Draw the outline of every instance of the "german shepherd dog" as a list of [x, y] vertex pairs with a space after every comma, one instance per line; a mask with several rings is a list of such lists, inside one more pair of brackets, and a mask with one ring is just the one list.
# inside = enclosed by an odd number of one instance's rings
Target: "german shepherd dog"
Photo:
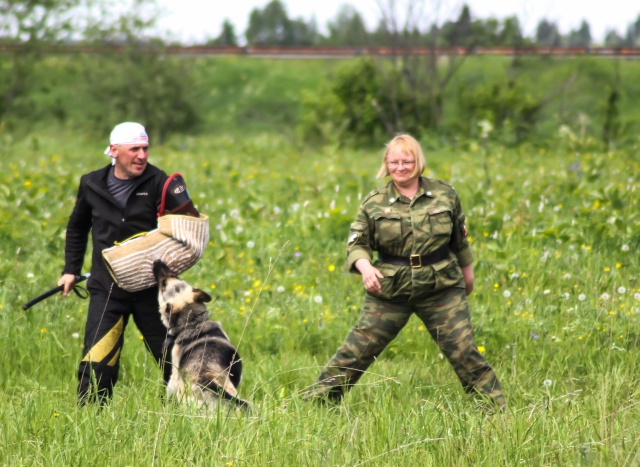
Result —
[[242, 369], [242, 361], [237, 351], [222, 328], [220, 323], [209, 319], [209, 313], [205, 303], [210, 302], [212, 298], [203, 291], [193, 287], [172, 273], [170, 269], [160, 260], [155, 260], [153, 270], [159, 289], [159, 309], [162, 322], [167, 328], [168, 339], [174, 339], [171, 357], [173, 368], [167, 388], [167, 396], [176, 398], [181, 401], [192, 401], [209, 409], [214, 407], [221, 401], [245, 409], [249, 408], [249, 403], [237, 397], [237, 389], [241, 381]]

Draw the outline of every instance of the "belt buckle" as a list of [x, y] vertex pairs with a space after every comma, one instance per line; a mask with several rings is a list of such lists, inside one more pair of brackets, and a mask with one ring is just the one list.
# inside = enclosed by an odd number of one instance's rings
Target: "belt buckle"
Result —
[[[414, 254], [415, 255], [410, 255], [409, 259], [410, 267], [413, 268], [421, 268], [422, 266], [422, 259], [420, 255]], [[417, 258], [417, 264], [414, 264], [414, 259]]]

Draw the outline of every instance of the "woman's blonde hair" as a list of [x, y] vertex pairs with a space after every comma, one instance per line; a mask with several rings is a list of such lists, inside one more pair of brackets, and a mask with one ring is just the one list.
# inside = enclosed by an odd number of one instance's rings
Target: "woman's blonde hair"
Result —
[[421, 175], [425, 170], [426, 164], [425, 158], [419, 143], [415, 138], [407, 134], [402, 134], [393, 138], [390, 142], [386, 144], [386, 149], [383, 157], [382, 164], [376, 178], [383, 178], [390, 175], [387, 164], [388, 156], [390, 152], [398, 150], [404, 153], [405, 155], [414, 157], [416, 163], [411, 176], [414, 177]]

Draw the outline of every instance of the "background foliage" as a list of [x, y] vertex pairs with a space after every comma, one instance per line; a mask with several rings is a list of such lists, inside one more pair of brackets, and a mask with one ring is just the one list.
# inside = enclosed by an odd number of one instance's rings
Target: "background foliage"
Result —
[[[640, 245], [637, 61], [594, 59], [442, 57], [416, 61], [400, 54], [388, 60], [290, 60], [167, 56], [156, 41], [129, 34], [146, 20], [119, 22], [96, 29], [83, 54], [70, 56], [47, 49], [64, 36], [49, 40], [14, 38], [24, 46], [0, 55], [0, 90], [5, 101], [0, 117], [0, 307], [5, 358], [0, 359], [0, 465], [261, 465], [275, 463], [289, 465], [637, 465], [639, 452], [638, 367], [640, 296], [638, 249]], [[203, 259], [183, 277], [212, 294], [211, 317], [221, 321], [244, 358], [245, 377], [239, 393], [255, 405], [251, 415], [232, 414], [224, 408], [209, 414], [164, 402], [160, 376], [132, 324], [127, 330], [121, 377], [113, 403], [102, 409], [75, 406], [75, 373], [80, 354], [86, 304], [74, 298], [53, 297], [24, 313], [21, 304], [55, 284], [61, 271], [64, 231], [80, 175], [108, 163], [102, 152], [114, 122], [140, 119], [151, 132], [151, 161], [169, 172], [182, 172], [198, 209], [210, 216], [211, 241]], [[475, 256], [476, 289], [470, 300], [477, 343], [498, 372], [510, 405], [506, 413], [486, 414], [464, 395], [453, 372], [418, 320], [413, 319], [339, 407], [320, 407], [302, 402], [301, 396], [356, 320], [363, 293], [359, 279], [343, 271], [344, 245], [351, 220], [364, 195], [383, 181], [374, 180], [384, 143], [400, 129], [417, 134], [425, 150], [429, 176], [452, 182], [463, 201]], [[474, 20], [465, 13], [446, 37], [467, 37]], [[344, 21], [361, 41], [356, 17]], [[235, 33], [228, 24], [224, 41], [230, 42]]]

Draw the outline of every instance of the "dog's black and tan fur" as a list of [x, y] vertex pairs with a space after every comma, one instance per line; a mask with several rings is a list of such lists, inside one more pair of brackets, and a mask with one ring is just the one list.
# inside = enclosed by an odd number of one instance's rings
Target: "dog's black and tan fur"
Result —
[[248, 408], [248, 403], [237, 396], [237, 389], [240, 383], [242, 374], [242, 363], [239, 355], [219, 323], [209, 319], [209, 313], [205, 303], [211, 301], [211, 297], [206, 293], [190, 285], [173, 274], [163, 262], [158, 260], [154, 262], [154, 273], [159, 289], [159, 309], [162, 321], [168, 330], [168, 335], [175, 338], [171, 354], [173, 369], [167, 388], [167, 397], [175, 397], [180, 401], [190, 400], [211, 409], [222, 400], [242, 408]]

